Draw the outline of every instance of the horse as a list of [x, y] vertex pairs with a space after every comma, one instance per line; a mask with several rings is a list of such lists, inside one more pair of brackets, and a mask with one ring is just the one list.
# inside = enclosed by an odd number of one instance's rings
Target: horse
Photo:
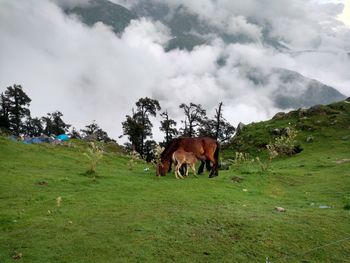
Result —
[[191, 152], [187, 152], [181, 149], [177, 150], [173, 153], [172, 158], [173, 161], [176, 165], [174, 169], [175, 171], [175, 176], [178, 180], [179, 178], [183, 179], [183, 177], [180, 173], [180, 168], [184, 163], [186, 166], [186, 171], [185, 175], [187, 178], [188, 174], [188, 165], [192, 169], [194, 176], [197, 177], [196, 174], [195, 165], [198, 160], [195, 154]]
[[[171, 166], [172, 160], [172, 155], [176, 150], [181, 149], [187, 152], [193, 152], [198, 160], [204, 161], [207, 160], [213, 164], [211, 168], [209, 164], [206, 168], [210, 168], [209, 178], [213, 177], [218, 176], [218, 168], [219, 144], [215, 139], [208, 137], [199, 137], [195, 138], [182, 137], [176, 138], [170, 141], [161, 155], [161, 161], [157, 168], [156, 174], [164, 177]], [[201, 168], [203, 169], [204, 163]]]

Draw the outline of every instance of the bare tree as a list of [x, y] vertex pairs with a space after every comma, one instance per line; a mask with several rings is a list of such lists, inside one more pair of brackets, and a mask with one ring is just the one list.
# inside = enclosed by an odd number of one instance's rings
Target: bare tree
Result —
[[207, 118], [206, 115], [206, 110], [202, 108], [201, 104], [198, 104], [190, 103], [190, 105], [185, 105], [187, 104], [182, 103], [179, 107], [183, 109], [185, 114], [186, 119], [182, 122], [185, 123], [185, 127], [183, 135], [185, 136], [192, 137], [196, 135], [196, 128]]

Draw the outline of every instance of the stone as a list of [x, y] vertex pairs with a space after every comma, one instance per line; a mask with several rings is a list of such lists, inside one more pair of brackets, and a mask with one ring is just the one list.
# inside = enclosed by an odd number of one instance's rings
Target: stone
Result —
[[286, 209], [282, 207], [275, 207], [275, 210], [278, 212], [286, 212]]
[[275, 135], [281, 135], [281, 129], [277, 128], [274, 129], [270, 132]]
[[272, 119], [274, 120], [277, 119], [283, 119], [284, 118], [286, 114], [283, 112], [279, 112], [275, 114]]
[[306, 142], [313, 142], [314, 141], [314, 137], [312, 135], [309, 135], [308, 137], [307, 135]]
[[240, 122], [237, 127], [236, 130], [236, 135], [239, 135], [243, 129], [246, 125], [241, 122]]

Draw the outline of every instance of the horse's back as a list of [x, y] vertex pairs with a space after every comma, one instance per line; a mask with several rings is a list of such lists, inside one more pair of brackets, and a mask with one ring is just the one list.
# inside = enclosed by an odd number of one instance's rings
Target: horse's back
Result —
[[198, 137], [196, 138], [183, 138], [179, 143], [179, 148], [183, 149], [187, 152], [192, 152], [198, 157], [203, 156], [209, 153], [209, 152], [213, 152], [216, 150], [217, 146], [217, 142], [215, 139], [208, 137]]

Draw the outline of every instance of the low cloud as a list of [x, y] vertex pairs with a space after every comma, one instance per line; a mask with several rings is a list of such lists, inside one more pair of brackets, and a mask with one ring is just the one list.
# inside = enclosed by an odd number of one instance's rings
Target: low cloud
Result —
[[[233, 33], [243, 34], [254, 40], [248, 44], [226, 44], [216, 35], [209, 44], [197, 47], [193, 51], [175, 50], [164, 52], [163, 45], [172, 37], [169, 29], [160, 22], [145, 18], [132, 21], [121, 36], [115, 35], [111, 28], [101, 23], [96, 23], [93, 27], [89, 27], [80, 22], [77, 17], [66, 15], [55, 1], [35, 0], [28, 0], [24, 2], [5, 0], [0, 3], [0, 31], [2, 38], [0, 45], [0, 86], [2, 90], [14, 83], [22, 84], [25, 90], [32, 99], [31, 109], [34, 116], [42, 116], [55, 110], [63, 111], [65, 121], [79, 128], [95, 120], [115, 139], [122, 133], [121, 123], [140, 97], [148, 96], [159, 100], [163, 108], [168, 110], [172, 117], [179, 121], [184, 117], [177, 106], [183, 102], [202, 103], [210, 116], [220, 101], [225, 103], [224, 116], [235, 125], [241, 121], [245, 123], [267, 119], [279, 110], [274, 104], [270, 95], [279, 86], [278, 79], [270, 78], [264, 83], [254, 82], [254, 74], [269, 75], [274, 68], [284, 68], [297, 71], [311, 78], [317, 79], [337, 88], [346, 95], [350, 96], [350, 59], [346, 52], [350, 41], [349, 28], [332, 19], [339, 12], [339, 6], [332, 11], [317, 9], [323, 20], [332, 24], [323, 24], [308, 12], [319, 5], [298, 1], [277, 1], [267, 10], [260, 1], [251, 0], [241, 4], [237, 1], [172, 1], [169, 5], [183, 5], [207, 20], [212, 16], [216, 24]], [[262, 28], [260, 24], [250, 22], [253, 15], [257, 21], [267, 21], [271, 26], [271, 33], [291, 46], [299, 47], [298, 52], [283, 53], [261, 44]], [[67, 1], [63, 5], [87, 4], [88, 1]], [[155, 138], [161, 140], [162, 134], [155, 128]], [[273, 13], [278, 11], [277, 17], [268, 19]], [[310, 47], [316, 48], [311, 52], [305, 52]], [[216, 14], [223, 14], [222, 18], [218, 18]]]

